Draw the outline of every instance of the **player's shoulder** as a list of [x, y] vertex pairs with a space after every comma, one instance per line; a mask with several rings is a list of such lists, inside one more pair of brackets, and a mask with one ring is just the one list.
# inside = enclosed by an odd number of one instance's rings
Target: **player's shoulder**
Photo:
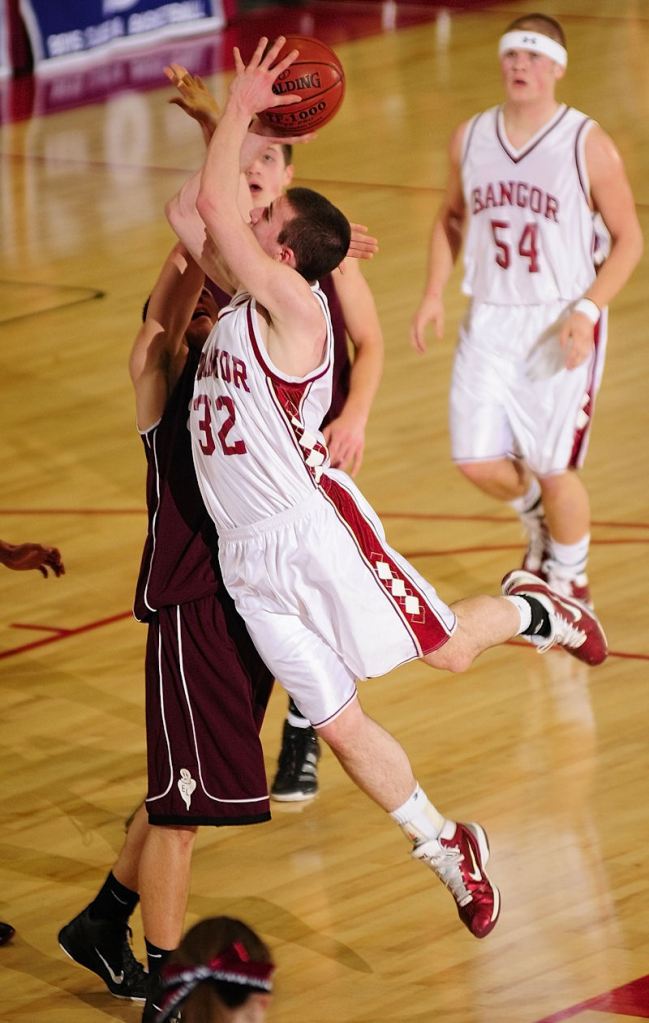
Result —
[[476, 113], [471, 117], [461, 122], [456, 128], [451, 137], [451, 148], [460, 154], [464, 151], [470, 139], [478, 128], [485, 128], [493, 130], [498, 116], [499, 106], [492, 106]]
[[587, 167], [591, 176], [596, 173], [605, 173], [618, 172], [618, 169], [623, 167], [622, 157], [612, 137], [596, 122], [592, 122], [586, 136], [584, 149]]

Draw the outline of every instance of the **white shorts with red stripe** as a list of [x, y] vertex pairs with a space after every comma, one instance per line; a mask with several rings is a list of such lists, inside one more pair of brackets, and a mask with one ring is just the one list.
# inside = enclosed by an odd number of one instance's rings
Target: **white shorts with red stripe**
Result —
[[581, 467], [587, 451], [595, 399], [602, 378], [607, 332], [607, 310], [603, 310], [595, 331], [595, 351], [585, 363], [572, 371], [565, 368], [566, 354], [558, 343], [558, 325], [570, 305], [564, 302], [533, 306], [509, 307], [473, 302], [461, 328], [453, 370], [450, 401], [450, 429], [453, 460], [458, 463], [494, 460], [514, 455], [523, 458], [533, 472], [542, 477]]
[[298, 506], [251, 526], [219, 532], [219, 554], [224, 580], [263, 660], [296, 702], [302, 713], [316, 726], [329, 722], [355, 697], [357, 679], [383, 675], [399, 665], [443, 646], [457, 625], [453, 611], [439, 599], [434, 588], [401, 556], [387, 544], [381, 521], [346, 474], [327, 469], [312, 497]]

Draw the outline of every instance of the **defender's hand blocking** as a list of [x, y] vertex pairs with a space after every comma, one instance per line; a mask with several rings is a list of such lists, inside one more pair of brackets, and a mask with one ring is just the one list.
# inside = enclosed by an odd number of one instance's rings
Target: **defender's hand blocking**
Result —
[[192, 74], [180, 64], [172, 64], [164, 68], [164, 73], [171, 83], [177, 88], [179, 95], [172, 98], [169, 102], [178, 106], [201, 125], [215, 127], [219, 117], [219, 107], [216, 101], [199, 76]]
[[[379, 248], [377, 239], [369, 234], [366, 226], [350, 222], [351, 232], [351, 237], [347, 257], [359, 259], [371, 259], [375, 255]], [[342, 263], [339, 269], [344, 273], [344, 266]]]
[[365, 420], [351, 412], [343, 411], [340, 416], [322, 429], [329, 453], [331, 467], [344, 469], [352, 477], [356, 476], [362, 464], [365, 440]]
[[297, 49], [291, 50], [289, 54], [273, 66], [275, 60], [285, 42], [285, 37], [279, 36], [269, 48], [267, 37], [261, 37], [248, 66], [243, 61], [238, 47], [233, 48], [236, 73], [230, 87], [230, 99], [248, 113], [251, 119], [258, 113], [271, 107], [293, 104], [302, 98], [298, 95], [278, 95], [273, 92], [273, 85], [278, 76], [292, 64], [300, 53]]

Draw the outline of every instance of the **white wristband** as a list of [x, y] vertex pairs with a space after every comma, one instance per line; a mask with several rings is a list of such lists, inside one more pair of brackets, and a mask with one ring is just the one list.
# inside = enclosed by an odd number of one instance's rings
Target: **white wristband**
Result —
[[588, 298], [580, 298], [575, 304], [573, 308], [573, 312], [581, 313], [587, 317], [594, 326], [600, 320], [601, 311], [595, 302]]

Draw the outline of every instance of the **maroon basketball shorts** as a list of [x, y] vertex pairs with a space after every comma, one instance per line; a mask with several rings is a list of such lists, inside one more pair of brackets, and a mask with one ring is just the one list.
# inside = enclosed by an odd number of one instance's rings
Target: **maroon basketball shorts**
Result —
[[227, 598], [210, 595], [194, 602], [161, 608], [149, 625], [146, 656], [146, 709], [148, 784], [147, 807], [150, 823], [161, 825], [239, 825], [270, 820], [268, 791], [259, 732], [272, 687], [272, 677], [256, 652], [243, 623]]

